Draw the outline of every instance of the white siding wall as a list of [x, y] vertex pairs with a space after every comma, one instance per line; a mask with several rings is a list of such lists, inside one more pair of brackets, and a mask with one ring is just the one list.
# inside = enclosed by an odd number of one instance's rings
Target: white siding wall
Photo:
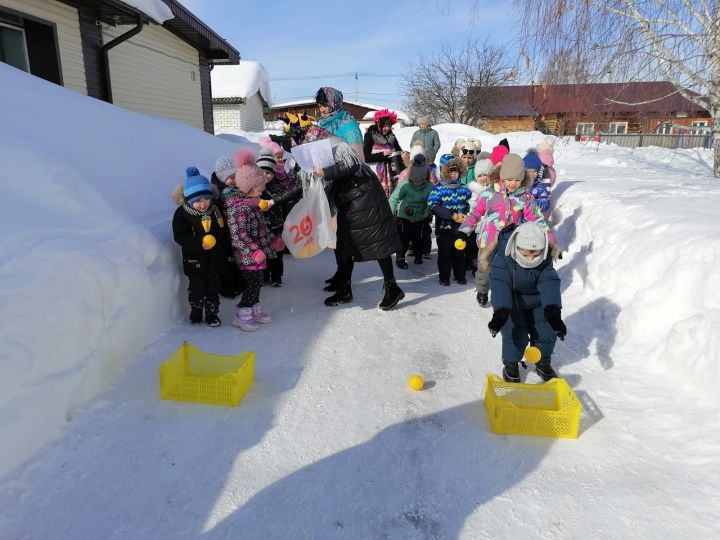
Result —
[[[114, 104], [143, 113], [174, 119], [191, 125], [200, 129], [204, 129], [198, 51], [164, 28], [156, 25], [144, 26], [141, 32], [109, 51], [113, 99]], [[120, 26], [103, 29], [103, 39], [105, 43], [130, 30], [133, 26]]]
[[255, 94], [247, 98], [243, 104], [214, 104], [213, 108], [214, 128], [216, 133], [238, 130], [247, 131], [262, 131], [264, 128], [264, 119], [262, 102], [259, 93]]
[[0, 8], [6, 7], [56, 24], [56, 28], [62, 76], [64, 86], [87, 95], [87, 85], [84, 65], [78, 13], [76, 9], [54, 0], [0, 0]]

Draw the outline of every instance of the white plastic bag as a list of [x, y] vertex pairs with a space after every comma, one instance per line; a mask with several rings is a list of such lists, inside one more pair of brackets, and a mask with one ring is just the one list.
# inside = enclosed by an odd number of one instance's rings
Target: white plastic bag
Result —
[[336, 235], [332, 226], [330, 207], [321, 180], [313, 179], [309, 184], [304, 196], [294, 207], [285, 219], [282, 238], [292, 255], [296, 258], [302, 259], [314, 256], [327, 247], [333, 247], [336, 241]]

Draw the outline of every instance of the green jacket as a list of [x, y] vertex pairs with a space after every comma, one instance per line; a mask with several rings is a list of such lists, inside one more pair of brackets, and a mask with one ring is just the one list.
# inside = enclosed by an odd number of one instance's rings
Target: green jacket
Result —
[[399, 185], [390, 196], [389, 201], [392, 213], [403, 219], [413, 222], [417, 222], [423, 220], [423, 213], [427, 211], [428, 204], [427, 200], [433, 186], [429, 181], [424, 182], [421, 186], [416, 186], [409, 181], [406, 181]]
[[466, 179], [461, 179], [461, 184], [464, 185], [468, 185], [470, 182], [475, 181], [475, 171], [474, 173], [475, 165], [477, 163], [473, 163], [472, 165], [468, 167], [467, 174], [465, 178]]
[[412, 136], [410, 146], [412, 147], [415, 141], [420, 141], [422, 145], [429, 164], [434, 163], [436, 155], [440, 148], [440, 141], [438, 133], [432, 128], [428, 127], [428, 128], [416, 130]]

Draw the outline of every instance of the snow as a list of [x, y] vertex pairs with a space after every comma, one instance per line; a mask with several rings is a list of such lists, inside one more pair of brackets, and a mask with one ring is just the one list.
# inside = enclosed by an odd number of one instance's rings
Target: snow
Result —
[[[235, 301], [222, 302], [220, 329], [188, 325], [176, 247], [168, 234], [173, 207], [167, 196], [189, 162], [208, 174], [216, 156], [230, 152], [235, 145], [174, 122], [148, 118], [73, 93], [0, 65], [2, 115], [8, 126], [0, 135], [1, 179], [9, 204], [0, 218], [5, 233], [0, 241], [0, 449], [0, 538], [218, 538], [714, 538], [720, 529], [720, 421], [718, 416], [720, 293], [720, 230], [714, 218], [720, 195], [710, 172], [710, 150], [633, 149], [557, 140], [553, 227], [565, 254], [559, 264], [568, 337], [557, 345], [554, 363], [585, 405], [578, 440], [492, 435], [482, 404], [485, 374], [500, 372], [500, 342], [486, 331], [491, 311], [478, 308], [471, 286], [439, 287], [435, 259], [396, 274], [407, 296], [394, 312], [377, 311], [382, 283], [376, 263], [357, 264], [353, 281], [354, 303], [340, 308], [322, 307], [322, 281], [334, 271], [334, 257], [327, 252], [306, 261], [287, 259], [283, 288], [263, 288], [261, 299], [275, 321], [250, 335], [230, 326]], [[158, 397], [158, 365], [185, 340], [214, 353], [257, 352], [255, 383], [238, 409], [160, 401]], [[439, 124], [443, 153], [459, 138], [477, 137], [488, 151], [504, 135], [519, 152], [545, 138], [537, 132], [494, 135], [467, 126]], [[421, 373], [429, 387], [416, 394], [405, 387], [409, 374]], [[395, 130], [404, 149], [416, 127]], [[237, 133], [234, 141], [246, 143], [256, 135]]]
[[137, 9], [151, 18], [155, 21], [161, 24], [168, 20], [173, 19], [174, 15], [169, 7], [161, 0], [121, 0], [127, 5]]
[[216, 65], [211, 72], [212, 94], [214, 98], [247, 98], [259, 92], [267, 104], [271, 107], [270, 76], [265, 68], [259, 62], [243, 60], [237, 65]]

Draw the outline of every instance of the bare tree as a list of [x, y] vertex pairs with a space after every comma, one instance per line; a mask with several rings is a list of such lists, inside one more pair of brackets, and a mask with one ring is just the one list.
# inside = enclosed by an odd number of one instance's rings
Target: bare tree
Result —
[[545, 63], [539, 78], [539, 83], [550, 84], [578, 84], [591, 82], [592, 79], [587, 59], [582, 56], [578, 50], [572, 50], [564, 49], [558, 51], [549, 57]]
[[439, 50], [427, 56], [422, 56], [415, 62], [411, 63], [402, 84], [407, 106], [411, 113], [418, 115], [429, 114], [436, 121], [445, 121], [476, 125], [480, 123], [483, 108], [488, 98], [484, 89], [505, 84], [512, 80], [516, 71], [509, 60], [503, 47], [473, 39], [468, 39], [458, 47], [445, 43], [441, 44]]
[[717, 0], [515, 0], [525, 18], [521, 27], [534, 29], [525, 36], [530, 47], [524, 52], [537, 64], [563, 50], [575, 51], [588, 61], [590, 79], [594, 80], [611, 79], [619, 81], [647, 80], [661, 78], [670, 81], [682, 96], [709, 111], [712, 118], [715, 144], [714, 175], [720, 178], [720, 6]]

